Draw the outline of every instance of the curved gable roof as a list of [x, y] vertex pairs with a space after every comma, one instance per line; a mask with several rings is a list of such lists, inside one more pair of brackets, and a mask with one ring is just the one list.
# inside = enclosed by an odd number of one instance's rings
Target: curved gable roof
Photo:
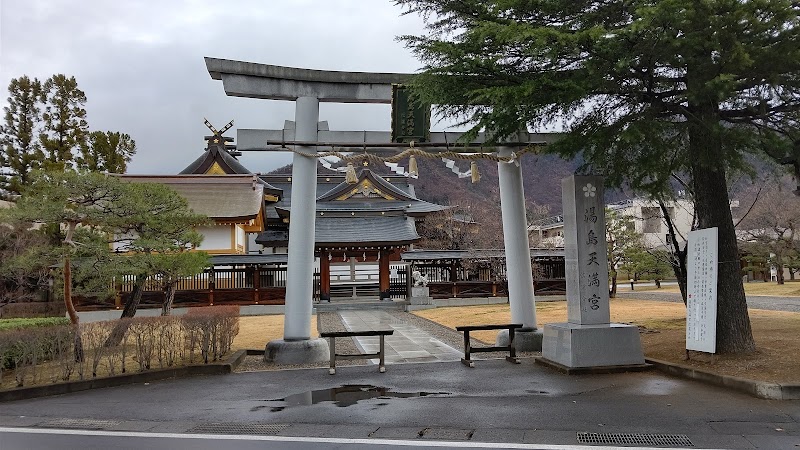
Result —
[[388, 182], [382, 177], [367, 169], [363, 169], [359, 175], [357, 184], [349, 184], [345, 182], [339, 184], [326, 193], [317, 198], [317, 202], [324, 201], [329, 201], [334, 200], [352, 191], [353, 187], [361, 183], [366, 180], [370, 182], [376, 187], [398, 200], [405, 201], [419, 201], [419, 199], [400, 189]]
[[221, 149], [217, 146], [210, 146], [201, 156], [180, 172], [180, 174], [207, 174], [215, 163], [220, 167], [225, 174], [253, 174], [250, 170], [245, 167], [235, 158], [226, 151]]

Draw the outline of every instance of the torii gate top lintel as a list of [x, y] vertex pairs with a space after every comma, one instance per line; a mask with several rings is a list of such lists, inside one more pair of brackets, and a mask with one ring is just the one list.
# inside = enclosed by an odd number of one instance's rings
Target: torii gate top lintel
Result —
[[295, 100], [299, 97], [314, 97], [323, 102], [358, 103], [391, 103], [392, 99], [391, 85], [406, 82], [413, 75], [406, 73], [385, 73], [332, 71], [297, 68], [205, 57], [206, 67], [212, 79], [222, 80], [226, 95], [251, 98], [282, 100]]

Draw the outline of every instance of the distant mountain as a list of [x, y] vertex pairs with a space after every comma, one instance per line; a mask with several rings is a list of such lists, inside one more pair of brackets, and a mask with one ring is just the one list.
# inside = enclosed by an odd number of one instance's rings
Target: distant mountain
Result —
[[[487, 211], [499, 210], [500, 199], [497, 163], [485, 160], [478, 161], [478, 168], [481, 178], [479, 182], [472, 184], [470, 177], [460, 178], [439, 159], [425, 158], [417, 158], [419, 178], [413, 181], [417, 197], [427, 201], [449, 205], [471, 205], [484, 206]], [[581, 165], [581, 160], [565, 160], [555, 155], [540, 155], [526, 154], [521, 159], [525, 195], [528, 211], [531, 211], [534, 204], [547, 206], [551, 215], [560, 214], [562, 210], [561, 189], [561, 180], [574, 173]], [[753, 185], [748, 176], [732, 176], [732, 200], [746, 195]], [[757, 177], [762, 178], [781, 170], [774, 165], [759, 159], [748, 161]], [[606, 202], [610, 203], [632, 197], [631, 193], [624, 189], [606, 189]], [[372, 164], [369, 168], [377, 173], [392, 174], [388, 167]], [[455, 163], [461, 172], [470, 171], [470, 161], [459, 160]], [[291, 173], [291, 164], [275, 170], [270, 173]], [[326, 169], [319, 165], [319, 173], [325, 173]], [[408, 170], [408, 160], [401, 162]], [[676, 184], [676, 190], [681, 188]]]
[[[425, 158], [417, 158], [419, 177], [413, 183], [417, 197], [432, 202], [451, 205], [470, 204], [484, 204], [498, 207], [500, 200], [497, 162], [483, 160], [478, 161], [478, 169], [481, 177], [479, 182], [473, 184], [470, 177], [460, 178], [439, 159]], [[567, 161], [553, 155], [528, 155], [521, 158], [526, 203], [531, 204], [547, 205], [555, 215], [561, 211], [561, 189], [560, 180], [575, 172], [580, 163], [573, 161]], [[455, 165], [462, 172], [470, 171], [470, 161], [458, 160]], [[393, 174], [388, 167], [377, 167], [373, 164], [369, 168], [377, 173]], [[291, 164], [275, 170], [270, 173], [291, 173]], [[327, 170], [319, 165], [319, 173], [323, 173]], [[402, 164], [408, 169], [407, 159]]]

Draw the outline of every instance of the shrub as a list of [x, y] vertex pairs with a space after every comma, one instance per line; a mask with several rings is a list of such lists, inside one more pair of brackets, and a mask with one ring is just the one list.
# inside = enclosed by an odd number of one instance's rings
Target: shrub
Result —
[[69, 319], [65, 317], [47, 317], [43, 318], [22, 318], [0, 319], [0, 331], [14, 329], [37, 327], [46, 327], [60, 325], [65, 325], [69, 324]]
[[[203, 362], [216, 361], [230, 351], [232, 343], [239, 330], [239, 309], [233, 305], [192, 309], [185, 316], [142, 317], [104, 322], [89, 322], [74, 328], [65, 318], [31, 319], [17, 319], [0, 321], [4, 328], [0, 330], [0, 360], [5, 368], [14, 370], [11, 374], [0, 372], [0, 384], [6, 375], [13, 377], [16, 386], [66, 381], [77, 375], [78, 380], [106, 374], [125, 373], [132, 358], [139, 371], [151, 370], [156, 364], [161, 368], [192, 362], [195, 351], [199, 353]], [[127, 322], [126, 331], [120, 344], [116, 346], [105, 346], [107, 339], [121, 320]], [[75, 353], [76, 332], [80, 333], [83, 351], [83, 360], [77, 360]]]
[[187, 337], [189, 339], [188, 346], [190, 350], [190, 361], [193, 357], [196, 347], [200, 352], [204, 363], [208, 363], [210, 358], [215, 361], [230, 350], [233, 341], [239, 330], [239, 306], [215, 306], [190, 309], [183, 318], [184, 325]]

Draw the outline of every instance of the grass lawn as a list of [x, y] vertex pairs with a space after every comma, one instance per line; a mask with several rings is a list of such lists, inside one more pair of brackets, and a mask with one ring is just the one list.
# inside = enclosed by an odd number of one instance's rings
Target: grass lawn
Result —
[[[709, 355], [693, 352], [689, 361], [685, 360], [685, 306], [681, 303], [673, 303], [627, 299], [611, 299], [611, 319], [615, 322], [636, 324], [642, 328], [642, 346], [647, 357], [675, 362], [722, 374], [766, 381], [800, 384], [800, 313], [759, 310], [750, 309], [750, 317], [758, 350], [750, 355]], [[510, 317], [509, 305], [486, 305], [481, 306], [440, 308], [415, 312], [415, 314], [452, 328], [459, 325], [473, 325], [508, 322]], [[537, 307], [537, 320], [539, 324], [567, 321], [566, 302], [538, 302]], [[474, 332], [475, 337], [486, 342], [494, 342], [497, 331]]]
[[[283, 338], [284, 315], [267, 315], [265, 316], [241, 316], [239, 326], [240, 330], [232, 345], [232, 351], [236, 351], [244, 349], [255, 349], [264, 350], [268, 341]], [[311, 321], [311, 336], [318, 336], [316, 315], [313, 315]]]
[[[787, 281], [783, 285], [779, 285], [775, 282], [756, 282], [744, 283], [745, 291], [747, 295], [760, 296], [796, 297], [800, 296], [800, 280]], [[635, 291], [641, 291], [680, 293], [679, 289], [677, 285], [664, 285], [659, 289], [655, 288], [651, 283], [644, 285], [635, 285]], [[630, 283], [618, 283], [618, 292], [630, 292]]]

